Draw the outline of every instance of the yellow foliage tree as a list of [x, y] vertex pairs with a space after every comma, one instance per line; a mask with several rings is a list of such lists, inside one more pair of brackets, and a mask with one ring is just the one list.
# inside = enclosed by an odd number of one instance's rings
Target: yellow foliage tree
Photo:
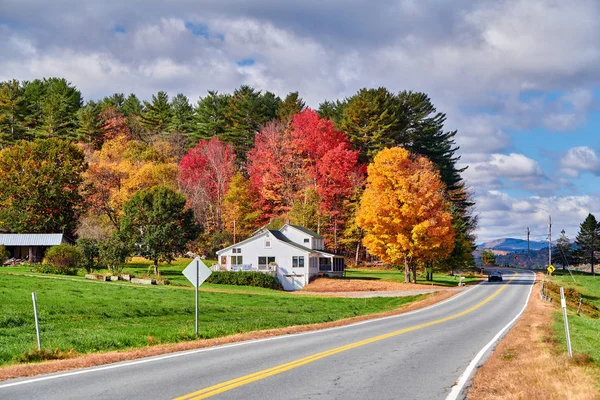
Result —
[[256, 207], [258, 200], [251, 190], [249, 182], [239, 171], [232, 179], [223, 201], [223, 220], [226, 231], [234, 237], [234, 242], [238, 242], [250, 236], [257, 229], [256, 225], [259, 213]]
[[373, 163], [368, 166], [367, 185], [357, 212], [357, 224], [366, 231], [363, 243], [370, 253], [378, 257], [385, 262], [396, 265], [405, 264], [405, 281], [410, 282], [410, 271], [413, 272], [413, 282], [416, 282], [416, 263], [429, 263], [446, 257], [452, 252], [454, 244], [454, 232], [452, 226], [452, 216], [449, 211], [449, 203], [444, 197], [444, 186], [437, 171], [431, 162], [424, 157], [410, 154], [407, 150], [397, 147], [384, 149], [375, 156]]

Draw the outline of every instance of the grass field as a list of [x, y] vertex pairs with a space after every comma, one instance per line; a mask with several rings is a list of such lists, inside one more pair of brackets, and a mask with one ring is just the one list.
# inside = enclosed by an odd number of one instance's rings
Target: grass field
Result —
[[[583, 313], [579, 317], [576, 313], [576, 310], [569, 308], [568, 317], [571, 340], [574, 353], [589, 354], [596, 365], [600, 366], [600, 319], [591, 317]], [[563, 287], [576, 289], [585, 301], [600, 307], [600, 276], [593, 276], [581, 273], [574, 274], [574, 280], [568, 272], [556, 271], [551, 279], [556, 283]], [[560, 340], [564, 351], [566, 351], [566, 342], [562, 312], [556, 312], [554, 315], [554, 323], [553, 328]]]
[[[405, 279], [403, 270], [396, 270], [354, 269], [347, 268], [346, 271], [346, 278], [354, 279], [378, 280], [396, 282], [404, 282]], [[452, 276], [447, 273], [434, 273], [433, 276], [433, 284], [440, 286], [446, 286], [451, 287], [458, 286], [459, 280], [457, 276]], [[432, 281], [427, 281], [421, 274], [417, 274], [417, 283], [431, 285]], [[474, 282], [480, 279], [475, 276], [465, 275], [463, 282], [466, 283]]]
[[[0, 365], [16, 363], [23, 354], [34, 349], [36, 345], [31, 292], [36, 291], [40, 319], [42, 347], [48, 349], [72, 350], [78, 353], [85, 353], [147, 346], [151, 344], [170, 343], [194, 339], [194, 289], [178, 286], [127, 286], [115, 282], [99, 283], [89, 281], [39, 278], [14, 275], [15, 268], [0, 268]], [[243, 287], [242, 290], [257, 290], [256, 294], [204, 292], [199, 293], [200, 309], [200, 338], [209, 338], [256, 330], [330, 321], [394, 309], [419, 297], [353, 299], [308, 297], [264, 289]]]

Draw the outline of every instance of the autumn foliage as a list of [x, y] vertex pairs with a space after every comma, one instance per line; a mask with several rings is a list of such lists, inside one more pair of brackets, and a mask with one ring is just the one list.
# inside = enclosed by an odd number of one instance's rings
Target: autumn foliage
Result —
[[367, 186], [361, 200], [357, 216], [357, 222], [366, 232], [363, 242], [371, 254], [380, 258], [385, 262], [397, 265], [405, 264], [406, 280], [409, 281], [409, 268], [413, 273], [413, 280], [416, 281], [416, 264], [435, 261], [450, 255], [454, 245], [454, 232], [452, 228], [452, 216], [449, 211], [449, 204], [444, 197], [444, 187], [437, 171], [425, 157], [412, 155], [407, 150], [400, 148], [387, 148], [378, 153], [368, 168]]
[[250, 151], [248, 158], [251, 186], [258, 195], [263, 221], [275, 216], [289, 213], [293, 205], [303, 201], [312, 190], [320, 197], [319, 212], [327, 217], [332, 226], [342, 222], [343, 203], [352, 192], [360, 169], [357, 161], [359, 152], [352, 150], [345, 134], [335, 129], [333, 122], [319, 117], [315, 111], [307, 109], [293, 116], [289, 125], [279, 122], [267, 124], [256, 136], [254, 149]]

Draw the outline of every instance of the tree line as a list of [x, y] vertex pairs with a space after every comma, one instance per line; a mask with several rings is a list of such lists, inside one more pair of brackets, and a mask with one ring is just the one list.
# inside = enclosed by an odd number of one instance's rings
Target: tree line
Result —
[[[438, 111], [425, 93], [402, 91], [394, 94], [385, 88], [363, 89], [343, 100], [323, 101], [316, 110], [309, 109], [296, 91], [283, 98], [243, 85], [230, 94], [210, 91], [193, 105], [183, 93], [170, 98], [166, 92], [159, 92], [143, 102], [134, 94], [115, 93], [98, 101], [85, 101], [76, 87], [60, 77], [29, 81], [0, 82], [0, 169], [3, 173], [0, 180], [7, 188], [0, 196], [0, 230], [11, 232], [64, 232], [73, 236], [101, 239], [109, 237], [121, 229], [127, 204], [137, 192], [162, 187], [185, 196], [187, 208], [192, 209], [198, 229], [192, 248], [208, 256], [221, 247], [246, 238], [261, 226], [277, 227], [288, 221], [316, 231], [325, 236], [330, 248], [360, 261], [368, 255], [363, 240], [372, 231], [357, 219], [367, 184], [367, 168], [384, 149], [401, 148], [408, 152], [401, 157], [417, 162], [420, 156], [430, 164], [440, 182], [438, 190], [443, 196], [443, 212], [449, 215], [452, 244], [444, 256], [422, 261], [431, 268], [443, 261], [449, 268], [471, 264], [476, 222], [471, 196], [461, 176], [454, 131], [444, 130], [445, 114]], [[428, 223], [434, 225], [434, 215]]]

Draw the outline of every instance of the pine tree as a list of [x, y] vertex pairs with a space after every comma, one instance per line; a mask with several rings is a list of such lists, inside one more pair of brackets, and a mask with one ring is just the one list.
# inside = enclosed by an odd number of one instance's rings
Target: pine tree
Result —
[[26, 128], [25, 124], [26, 106], [24, 94], [24, 90], [19, 81], [15, 80], [0, 83], [0, 149], [16, 142], [22, 139]]
[[120, 112], [122, 112], [122, 110], [125, 100], [124, 94], [122, 93], [115, 93], [111, 95], [104, 98], [100, 103], [102, 109], [106, 108], [107, 107], [111, 107]]
[[43, 80], [43, 93], [40, 104], [41, 108], [41, 136], [51, 138], [59, 138], [75, 140], [77, 135], [76, 131], [78, 122], [77, 113], [82, 105], [82, 97], [80, 91], [78, 90], [63, 78], [50, 78]]
[[592, 274], [595, 274], [594, 269], [594, 264], [596, 261], [595, 251], [600, 247], [600, 227], [594, 215], [590, 213], [586, 218], [583, 223], [581, 223], [579, 232], [576, 238], [576, 242], [580, 249], [581, 259], [579, 260], [583, 263], [591, 263], [591, 270]]
[[142, 104], [135, 94], [131, 93], [125, 100], [122, 105], [121, 110], [123, 114], [128, 117], [133, 116], [138, 116], [142, 114], [143, 108]]
[[335, 102], [331, 101], [325, 101], [320, 104], [317, 111], [320, 117], [332, 120], [339, 129], [343, 119], [344, 110], [347, 106], [348, 102], [347, 100], [342, 101], [336, 100]]
[[570, 262], [571, 260], [572, 249], [570, 241], [566, 234], [566, 232], [562, 229], [561, 235], [557, 241], [557, 245], [556, 246], [558, 254], [558, 258], [563, 266], [563, 271]]
[[172, 114], [171, 119], [168, 125], [168, 130], [171, 132], [176, 132], [187, 136], [193, 131], [193, 109], [189, 102], [188, 98], [183, 94], [179, 93], [171, 100], [171, 112]]
[[282, 122], [286, 123], [289, 122], [294, 115], [302, 111], [306, 108], [306, 104], [299, 95], [297, 91], [295, 92], [290, 92], [286, 97], [279, 107], [278, 116]]
[[209, 139], [214, 136], [221, 136], [225, 131], [227, 123], [226, 116], [231, 95], [225, 94], [220, 94], [216, 91], [208, 91], [208, 95], [199, 99], [194, 110], [194, 114], [195, 126], [194, 131], [191, 135], [195, 142], [202, 139]]
[[91, 144], [97, 149], [100, 147], [103, 133], [103, 127], [104, 123], [100, 115], [101, 111], [101, 107], [100, 104], [93, 101], [88, 101], [85, 106], [78, 111], [79, 126], [77, 131], [78, 135], [78, 140]]
[[150, 102], [145, 101], [144, 106], [145, 110], [142, 114], [140, 118], [141, 125], [153, 134], [165, 134], [172, 117], [172, 111], [169, 102], [169, 98], [167, 93], [163, 91], [159, 91], [156, 95], [152, 95], [152, 101]]

